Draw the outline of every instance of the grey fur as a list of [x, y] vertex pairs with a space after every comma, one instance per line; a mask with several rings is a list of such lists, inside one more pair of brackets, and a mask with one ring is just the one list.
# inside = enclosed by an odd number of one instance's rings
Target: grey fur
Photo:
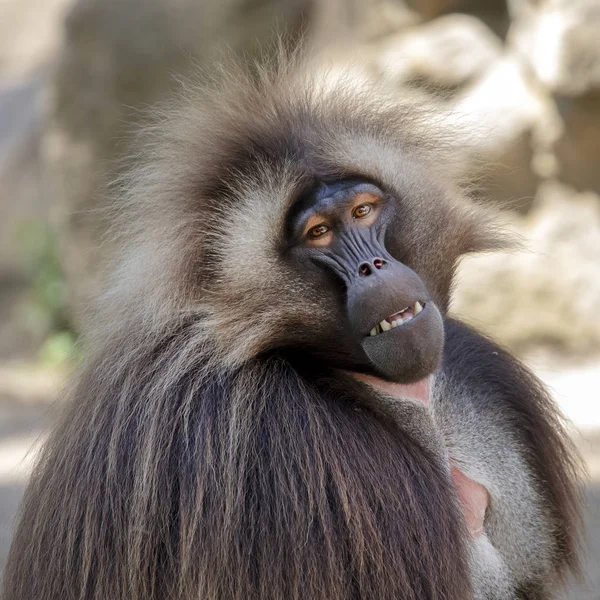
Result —
[[[390, 225], [389, 253], [419, 274], [442, 313], [447, 309], [454, 268], [460, 255], [500, 244], [493, 222], [444, 175], [444, 157], [423, 112], [393, 100], [386, 92], [347, 76], [333, 82], [286, 62], [275, 69], [259, 69], [254, 78], [237, 74], [209, 93], [191, 89], [180, 107], [158, 111], [158, 125], [143, 134], [135, 167], [118, 188], [122, 248], [107, 291], [95, 313], [88, 336], [90, 355], [72, 384], [62, 416], [45, 447], [26, 493], [3, 584], [3, 600], [470, 600], [543, 600], [577, 565], [578, 516], [577, 461], [555, 408], [540, 385], [516, 360], [473, 331], [445, 317], [446, 346], [431, 408], [382, 396], [347, 375], [355, 365], [348, 357], [349, 336], [338, 288], [320, 272], [300, 270], [285, 252], [285, 217], [299, 195], [314, 180], [358, 175], [388, 188], [401, 216]], [[449, 456], [490, 491], [492, 502], [482, 538], [470, 541], [450, 477]]]

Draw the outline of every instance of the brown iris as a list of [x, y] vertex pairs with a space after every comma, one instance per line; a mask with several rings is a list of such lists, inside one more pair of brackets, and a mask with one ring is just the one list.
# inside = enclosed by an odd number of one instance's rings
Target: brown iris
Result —
[[324, 235], [330, 231], [330, 227], [324, 224], [320, 224], [316, 226], [315, 226], [310, 229], [308, 233], [309, 237], [314, 238], [312, 239], [320, 237]]
[[371, 211], [371, 205], [367, 204], [362, 204], [353, 209], [352, 214], [353, 218], [358, 219], [366, 217]]

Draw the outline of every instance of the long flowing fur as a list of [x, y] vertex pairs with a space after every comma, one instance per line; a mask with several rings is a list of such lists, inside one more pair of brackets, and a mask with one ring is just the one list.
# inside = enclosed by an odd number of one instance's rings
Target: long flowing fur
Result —
[[[378, 408], [378, 395], [300, 349], [311, 332], [325, 330], [335, 300], [312, 288], [276, 251], [286, 212], [308, 177], [337, 177], [358, 171], [416, 199], [403, 208], [405, 259], [424, 278], [442, 307], [446, 301], [457, 256], [496, 243], [488, 219], [433, 170], [420, 167], [436, 147], [416, 134], [424, 120], [373, 89], [342, 80], [330, 85], [284, 68], [254, 78], [235, 78], [199, 101], [194, 91], [176, 115], [158, 112], [160, 124], [148, 130], [139, 162], [119, 188], [122, 240], [121, 258], [88, 333], [90, 356], [73, 383], [61, 417], [45, 447], [26, 492], [4, 577], [3, 600], [466, 600], [472, 597], [469, 543], [447, 463]], [[548, 398], [510, 360], [500, 369], [485, 361], [480, 370], [497, 389], [496, 400], [527, 457], [526, 472], [540, 482], [535, 502], [552, 515], [553, 573], [542, 573], [549, 580], [573, 567], [577, 506], [572, 457]], [[539, 598], [540, 572], [532, 561], [532, 577], [519, 583], [521, 598]], [[459, 363], [452, 351], [477, 344], [449, 335], [448, 361]], [[473, 372], [471, 363], [458, 367], [473, 394], [485, 395], [466, 374]]]
[[[492, 502], [487, 520], [487, 532], [495, 546], [502, 551], [513, 572], [520, 571], [524, 576], [515, 575], [517, 598], [536, 600], [554, 597], [558, 585], [566, 583], [568, 575], [579, 574], [582, 532], [581, 510], [582, 502], [580, 481], [583, 472], [581, 460], [569, 435], [567, 424], [544, 386], [524, 365], [504, 349], [471, 328], [453, 319], [446, 319], [446, 345], [437, 394], [442, 404], [457, 406], [463, 404], [458, 411], [459, 418], [469, 421], [468, 412], [478, 414], [483, 425], [478, 429], [467, 424], [469, 445], [479, 438], [500, 464], [507, 452], [518, 451], [525, 467], [521, 472], [507, 469], [509, 478], [499, 470], [497, 465], [486, 465], [487, 459], [481, 451], [475, 458], [475, 468], [487, 469], [489, 478], [496, 478], [495, 488], [500, 490], [496, 497], [492, 488]], [[536, 496], [524, 505], [521, 498], [509, 498], [515, 485], [522, 489], [527, 487], [525, 475], [528, 471], [532, 488], [527, 492]], [[538, 504], [540, 521], [533, 523], [531, 507]], [[516, 529], [517, 548], [512, 538]]]
[[35, 598], [51, 600], [60, 598], [145, 600], [170, 598], [229, 599], [467, 598], [469, 592], [461, 525], [446, 472], [413, 440], [367, 411], [358, 412], [357, 398], [336, 397], [301, 375], [285, 360], [275, 357], [252, 361], [229, 374], [210, 369], [205, 350], [188, 341], [185, 327], [137, 357], [124, 360], [123, 339], [87, 364], [63, 420], [50, 440], [28, 490], [6, 574], [5, 595], [7, 599]]

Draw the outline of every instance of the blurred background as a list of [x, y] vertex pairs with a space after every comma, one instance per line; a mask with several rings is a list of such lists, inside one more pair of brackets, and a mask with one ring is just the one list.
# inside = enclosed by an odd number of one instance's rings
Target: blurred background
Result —
[[524, 250], [466, 259], [460, 267], [452, 311], [495, 337], [527, 362], [549, 386], [572, 424], [573, 435], [586, 460], [587, 580], [573, 584], [565, 600], [600, 600], [600, 199], [600, 0], [0, 0], [0, 571], [8, 549], [12, 522], [36, 451], [52, 421], [52, 407], [60, 403], [60, 389], [81, 352], [75, 346], [86, 306], [98, 288], [99, 276], [109, 251], [101, 208], [106, 205], [105, 187], [118, 172], [118, 159], [128, 152], [134, 126], [143, 124], [145, 110], [178, 86], [177, 80], [200, 67], [208, 77], [213, 63], [225, 51], [251, 58], [266, 54], [279, 33], [292, 45], [302, 38], [335, 61], [332, 39], [353, 50], [363, 70], [386, 81], [399, 95], [429, 103], [441, 117], [434, 122], [444, 136], [450, 130], [457, 163], [465, 174], [478, 174], [474, 195], [500, 210], [525, 241]]

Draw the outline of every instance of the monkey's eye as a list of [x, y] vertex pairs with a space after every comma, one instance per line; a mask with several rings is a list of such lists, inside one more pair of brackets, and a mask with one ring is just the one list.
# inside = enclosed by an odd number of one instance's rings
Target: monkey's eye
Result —
[[353, 209], [352, 213], [352, 217], [356, 219], [364, 218], [371, 212], [372, 208], [370, 204], [362, 204]]
[[320, 237], [328, 233], [331, 229], [330, 227], [322, 223], [309, 229], [308, 234], [309, 238], [315, 239]]

